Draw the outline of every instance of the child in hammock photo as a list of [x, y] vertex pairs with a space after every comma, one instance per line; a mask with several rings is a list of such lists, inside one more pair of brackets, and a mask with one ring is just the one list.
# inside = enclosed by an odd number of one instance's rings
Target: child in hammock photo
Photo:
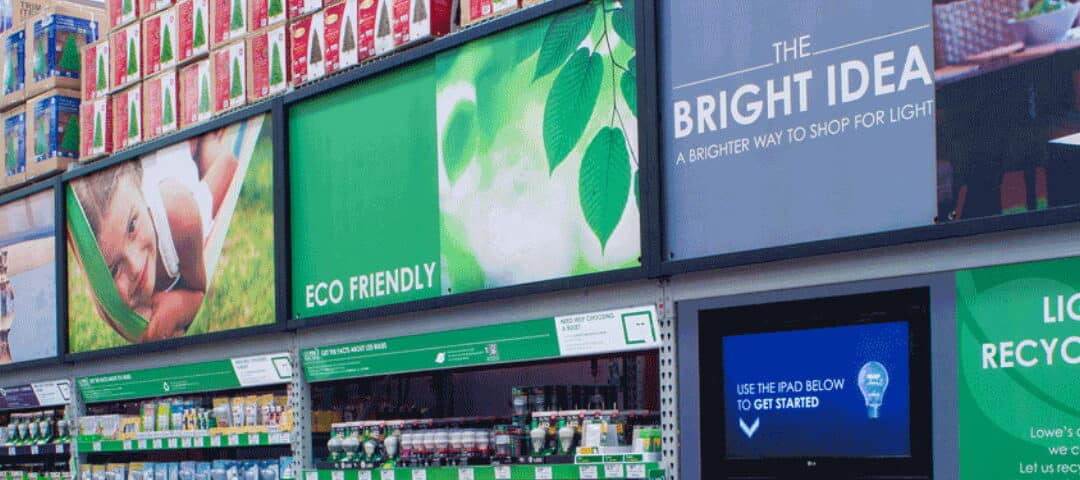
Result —
[[[140, 160], [128, 162], [72, 182], [72, 187], [99, 248], [100, 255], [121, 302], [146, 323], [141, 333], [117, 323], [119, 315], [104, 307], [102, 298], [95, 298], [95, 306], [102, 319], [130, 342], [142, 342], [184, 336], [198, 313], [209, 288], [206, 254], [208, 241], [238, 167], [232, 148], [238, 137], [236, 129], [226, 128], [168, 147]], [[79, 245], [75, 252], [85, 252], [86, 245]], [[85, 257], [81, 262], [88, 271]]]

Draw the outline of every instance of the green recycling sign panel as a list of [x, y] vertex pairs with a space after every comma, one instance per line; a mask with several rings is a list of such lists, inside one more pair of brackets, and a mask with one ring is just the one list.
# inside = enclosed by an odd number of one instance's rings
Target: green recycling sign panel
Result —
[[292, 369], [288, 353], [277, 353], [174, 366], [98, 375], [78, 378], [77, 383], [84, 401], [90, 403], [193, 393], [286, 383], [292, 379]]
[[302, 357], [306, 378], [312, 382], [419, 371], [443, 369], [573, 356], [589, 355], [659, 348], [659, 337], [656, 306], [643, 306], [631, 308], [547, 318], [504, 324], [314, 348], [303, 351]]
[[994, 267], [957, 272], [957, 306], [959, 349], [959, 422], [960, 476], [961, 480], [1072, 479], [1080, 477], [1080, 359], [1080, 257], [1059, 260]]

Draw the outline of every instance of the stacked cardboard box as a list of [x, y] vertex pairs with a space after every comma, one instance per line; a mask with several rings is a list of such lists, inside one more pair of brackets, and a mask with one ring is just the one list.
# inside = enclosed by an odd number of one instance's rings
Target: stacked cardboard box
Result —
[[[94, 70], [83, 77], [81, 159], [92, 160], [204, 121], [225, 112], [271, 97], [384, 54], [450, 33], [454, 15], [454, 0], [107, 0], [109, 38], [89, 45], [84, 53], [84, 70]], [[467, 25], [545, 0], [460, 0], [460, 25]]]
[[70, 162], [78, 158], [81, 127], [80, 114], [82, 71], [86, 61], [80, 57], [87, 46], [97, 41], [106, 16], [98, 3], [80, 0], [45, 1], [39, 0], [13, 0], [14, 11], [0, 11], [0, 73], [0, 146], [4, 166], [0, 181], [0, 188], [14, 188], [36, 178], [65, 170]]

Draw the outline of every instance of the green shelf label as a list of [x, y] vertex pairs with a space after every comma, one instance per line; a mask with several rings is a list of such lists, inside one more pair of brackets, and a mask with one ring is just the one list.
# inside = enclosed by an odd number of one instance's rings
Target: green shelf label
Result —
[[78, 378], [77, 383], [84, 401], [90, 403], [182, 394], [286, 383], [291, 380], [292, 372], [288, 353], [273, 354], [239, 358], [91, 376]]
[[[648, 480], [665, 478], [663, 470], [657, 470], [658, 463], [623, 463], [607, 464], [599, 463], [586, 465], [564, 464], [454, 467], [408, 468], [400, 468], [377, 470], [305, 470], [299, 480], [573, 480], [608, 479]], [[658, 476], [654, 476], [653, 472], [660, 472]]]
[[117, 440], [103, 440], [81, 439], [78, 442], [79, 451], [83, 453], [92, 452], [134, 452], [145, 451], [245, 447], [253, 447], [289, 444], [291, 440], [289, 432], [276, 432], [274, 433], [248, 433], [221, 435], [209, 435], [185, 437], [174, 437], [147, 439]]
[[303, 367], [308, 380], [314, 382], [418, 371], [444, 369], [562, 357], [651, 349], [659, 347], [656, 307], [651, 305], [639, 307], [456, 330], [307, 349], [302, 352]]

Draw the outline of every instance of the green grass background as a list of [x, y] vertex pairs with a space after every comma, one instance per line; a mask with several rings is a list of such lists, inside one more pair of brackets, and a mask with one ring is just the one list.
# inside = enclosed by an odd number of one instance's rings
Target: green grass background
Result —
[[[269, 324], [275, 322], [273, 235], [273, 158], [270, 117], [266, 116], [253, 155], [212, 284], [199, 313], [187, 332], [188, 336]], [[130, 344], [99, 317], [91, 300], [89, 286], [86, 277], [68, 246], [68, 281], [69, 295], [68, 318], [68, 339], [70, 352], [83, 352], [122, 346]]]

